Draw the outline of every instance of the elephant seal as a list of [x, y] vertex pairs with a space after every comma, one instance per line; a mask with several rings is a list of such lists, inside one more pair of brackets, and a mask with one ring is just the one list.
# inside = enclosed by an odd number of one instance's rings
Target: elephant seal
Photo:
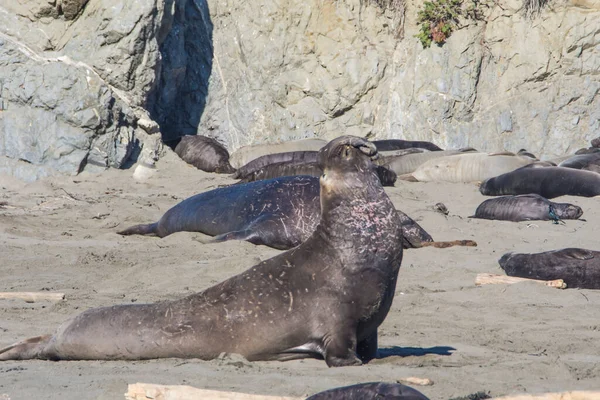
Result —
[[330, 141], [319, 153], [319, 162], [324, 172], [320, 179], [321, 216], [319, 224], [311, 236], [299, 246], [260, 263], [242, 273], [203, 291], [178, 300], [146, 304], [130, 304], [91, 309], [67, 321], [53, 334], [29, 339], [0, 350], [0, 360], [28, 359], [77, 360], [133, 360], [171, 357], [213, 359], [223, 352], [237, 353], [249, 360], [288, 360], [310, 357], [323, 358], [329, 367], [357, 365], [376, 356], [377, 348], [377, 328], [384, 320], [392, 303], [403, 253], [401, 224], [393, 205], [380, 183], [371, 159], [377, 151], [373, 144], [359, 137], [343, 136]]
[[379, 152], [388, 151], [399, 150], [413, 148], [418, 148], [425, 149], [431, 151], [442, 151], [443, 149], [434, 144], [430, 142], [424, 141], [414, 141], [394, 139], [390, 139], [386, 140], [376, 140], [371, 142], [377, 147]]
[[[302, 160], [297, 160], [293, 161], [283, 162], [266, 165], [244, 176], [239, 175], [240, 182], [244, 183], [275, 178], [284, 176], [305, 175], [317, 177], [321, 175], [322, 171], [317, 162], [305, 162]], [[383, 186], [393, 186], [397, 178], [396, 174], [387, 167], [376, 165], [376, 172]]]
[[557, 221], [563, 219], [579, 219], [583, 213], [582, 209], [575, 205], [567, 203], [554, 203], [539, 195], [535, 194], [527, 194], [516, 196], [505, 196], [486, 200], [477, 207], [475, 214], [469, 218], [475, 218], [495, 220], [520, 221], [537, 220], [550, 220]]
[[498, 154], [476, 153], [468, 153], [466, 154], [454, 155], [431, 160], [418, 167], [411, 175], [418, 181], [423, 182], [431, 181], [434, 182], [449, 182], [456, 183], [481, 181], [519, 168], [532, 163], [534, 160], [528, 157], [509, 155], [502, 153]]
[[560, 167], [551, 167], [533, 168], [521, 168], [505, 174], [485, 180], [480, 186], [480, 191], [483, 195], [494, 196], [504, 195], [537, 194], [549, 199], [565, 195], [592, 197], [600, 195], [600, 175], [594, 172]]
[[395, 172], [398, 176], [414, 172], [419, 166], [431, 160], [447, 156], [461, 154], [464, 152], [473, 151], [473, 149], [466, 149], [462, 150], [451, 150], [430, 152], [430, 151], [420, 153], [406, 154], [389, 154], [391, 155], [384, 154], [375, 162], [379, 165], [385, 166]]
[[[123, 235], [153, 235], [164, 237], [180, 231], [201, 232], [215, 237], [204, 242], [221, 242], [231, 240], [244, 240], [259, 245], [263, 245], [282, 250], [286, 250], [297, 246], [310, 237], [318, 225], [321, 208], [319, 196], [320, 187], [318, 178], [310, 176], [292, 176], [260, 181], [220, 188], [196, 195], [184, 200], [167, 211], [158, 222], [133, 226], [117, 233]], [[397, 210], [403, 231], [402, 242], [404, 248], [417, 248], [429, 246], [443, 248], [455, 245], [476, 246], [476, 242], [464, 241], [437, 242], [416, 222], [402, 211]]]
[[596, 148], [600, 148], [600, 137], [593, 139], [590, 143], [592, 147]]
[[523, 254], [507, 253], [500, 258], [499, 263], [502, 269], [510, 276], [534, 279], [547, 280], [563, 279], [569, 288], [600, 289], [600, 252], [577, 248], [564, 249], [533, 254]]
[[599, 152], [595, 152], [575, 155], [565, 160], [558, 164], [559, 167], [563, 167], [577, 169], [583, 169], [588, 167], [591, 165], [600, 165], [600, 154], [600, 149], [595, 149], [599, 151]]
[[316, 138], [306, 139], [279, 143], [261, 144], [241, 147], [231, 154], [230, 161], [231, 165], [235, 168], [239, 168], [257, 158], [265, 155], [285, 152], [306, 151], [317, 151], [327, 144], [327, 141]]
[[289, 152], [269, 154], [259, 157], [240, 167], [231, 177], [235, 179], [242, 179], [243, 177], [253, 173], [268, 165], [284, 162], [300, 162], [311, 163], [317, 161], [317, 151], [298, 151], [294, 152]]
[[183, 160], [187, 163], [192, 165], [199, 169], [207, 172], [226, 173], [232, 173], [236, 170], [229, 164], [229, 154], [226, 148], [222, 146], [219, 142], [212, 138], [199, 135], [182, 136], [181, 139], [174, 149], [175, 153]]
[[348, 386], [332, 389], [315, 394], [305, 400], [359, 400], [370, 399], [409, 400], [429, 400], [426, 396], [411, 387], [396, 383], [372, 382], [374, 383], [364, 383]]
[[590, 147], [588, 148], [584, 148], [578, 149], [575, 153], [575, 155], [580, 155], [591, 154], [600, 152], [600, 148]]

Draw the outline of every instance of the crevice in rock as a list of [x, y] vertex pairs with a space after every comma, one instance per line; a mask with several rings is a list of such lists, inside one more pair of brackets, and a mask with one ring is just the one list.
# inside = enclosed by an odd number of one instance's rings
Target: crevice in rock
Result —
[[147, 97], [147, 107], [152, 118], [160, 125], [163, 141], [172, 142], [185, 134], [196, 134], [205, 106], [213, 60], [213, 25], [210, 19], [209, 8], [206, 0], [166, 1], [165, 10], [174, 9], [173, 14], [166, 15], [161, 24], [168, 28], [168, 32], [162, 31], [158, 38], [161, 61], [157, 71], [157, 82]]

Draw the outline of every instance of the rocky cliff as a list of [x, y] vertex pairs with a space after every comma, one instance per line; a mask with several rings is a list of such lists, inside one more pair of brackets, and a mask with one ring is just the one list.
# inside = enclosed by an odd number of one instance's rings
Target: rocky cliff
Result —
[[130, 165], [141, 157], [150, 161], [158, 155], [161, 135], [167, 143], [181, 135], [197, 133], [217, 138], [232, 151], [245, 144], [319, 136], [328, 139], [345, 133], [375, 137], [430, 140], [443, 147], [471, 146], [483, 150], [529, 150], [547, 158], [578, 149], [600, 133], [600, 0], [572, 0], [552, 3], [534, 18], [526, 17], [521, 0], [504, 0], [482, 6], [483, 17], [478, 21], [463, 22], [444, 45], [424, 49], [414, 36], [418, 31], [416, 14], [422, 2], [359, 0], [288, 0], [244, 2], [229, 0], [19, 0], [0, 4], [0, 172], [30, 180], [47, 175]]

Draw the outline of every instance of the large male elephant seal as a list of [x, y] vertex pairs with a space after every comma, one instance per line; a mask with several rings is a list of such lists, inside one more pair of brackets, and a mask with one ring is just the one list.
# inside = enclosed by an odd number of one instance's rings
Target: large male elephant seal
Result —
[[567, 248], [563, 249], [534, 254], [523, 254], [507, 253], [500, 258], [499, 263], [502, 269], [510, 276], [534, 279], [548, 280], [563, 279], [569, 288], [600, 289], [600, 252], [577, 248]]
[[550, 220], [557, 221], [563, 219], [579, 219], [583, 213], [582, 209], [575, 205], [567, 203], [554, 203], [539, 195], [535, 194], [527, 194], [516, 196], [505, 196], [486, 200], [477, 207], [475, 214], [470, 218], [475, 218], [495, 220], [520, 221], [537, 220]]
[[[220, 188], [196, 195], [184, 200], [170, 209], [156, 223], [133, 226], [117, 233], [124, 235], [142, 234], [163, 237], [180, 231], [199, 232], [216, 237], [206, 242], [220, 242], [230, 240], [245, 240], [258, 245], [263, 245], [284, 250], [295, 247], [310, 237], [318, 225], [321, 208], [319, 196], [320, 187], [318, 178], [310, 176], [292, 176], [260, 181]], [[402, 239], [404, 248], [417, 248], [431, 246], [440, 248], [449, 247], [454, 245], [475, 246], [476, 242], [468, 241], [434, 242], [433, 238], [416, 222], [403, 212], [397, 210], [402, 227], [403, 235]]]
[[242, 147], [231, 154], [230, 161], [231, 164], [234, 168], [238, 168], [257, 158], [265, 155], [285, 152], [306, 151], [317, 151], [327, 144], [327, 141], [316, 138], [309, 139], [306, 139], [279, 143], [261, 144]]
[[309, 357], [323, 358], [329, 366], [359, 365], [375, 356], [377, 351], [377, 328], [384, 320], [391, 306], [403, 253], [401, 224], [393, 205], [380, 183], [370, 158], [376, 154], [375, 146], [361, 137], [344, 136], [333, 140], [320, 151], [319, 162], [324, 172], [320, 180], [321, 215], [319, 224], [311, 237], [299, 246], [263, 262], [238, 275], [203, 291], [178, 300], [147, 304], [130, 304], [91, 309], [64, 323], [54, 334], [29, 339], [0, 350], [0, 360], [21, 359], [85, 360], [144, 359], [171, 357], [213, 359], [223, 352], [238, 353], [250, 360], [288, 360]]
[[600, 195], [600, 174], [594, 172], [560, 167], [551, 167], [535, 168], [525, 167], [502, 175], [485, 180], [480, 186], [480, 192], [484, 195], [495, 196], [504, 195], [537, 194], [549, 199], [565, 195], [592, 197]]
[[175, 148], [175, 152], [181, 159], [197, 168], [207, 172], [231, 173], [236, 170], [229, 164], [229, 154], [226, 148], [222, 146], [219, 142], [212, 138], [199, 135], [183, 136]]
[[473, 153], [467, 153], [465, 154], [455, 155], [434, 159], [427, 162], [418, 167], [411, 175], [418, 181], [423, 182], [431, 181], [436, 182], [454, 182], [452, 183], [482, 181], [482, 180], [515, 170], [526, 165], [531, 164], [534, 160], [528, 157], [501, 154]]
[[399, 150], [413, 148], [420, 148], [425, 149], [431, 151], [442, 151], [443, 149], [434, 144], [430, 142], [424, 141], [414, 141], [394, 139], [390, 139], [386, 140], [376, 140], [372, 142], [377, 148], [379, 152], [388, 151]]
[[332, 389], [315, 394], [305, 400], [363, 400], [367, 399], [394, 400], [428, 400], [427, 397], [418, 391], [410, 387], [397, 383], [372, 382], [374, 383], [364, 383], [348, 386]]

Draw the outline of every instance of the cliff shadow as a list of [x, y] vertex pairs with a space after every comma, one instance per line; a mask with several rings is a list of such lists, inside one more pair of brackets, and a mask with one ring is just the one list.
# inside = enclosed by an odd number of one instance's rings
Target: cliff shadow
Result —
[[163, 142], [174, 148], [182, 136], [196, 134], [205, 106], [213, 60], [213, 26], [210, 16], [207, 0], [166, 0], [165, 11], [157, 37], [161, 59], [157, 69], [157, 80], [147, 99], [147, 107], [151, 116], [160, 126]]

